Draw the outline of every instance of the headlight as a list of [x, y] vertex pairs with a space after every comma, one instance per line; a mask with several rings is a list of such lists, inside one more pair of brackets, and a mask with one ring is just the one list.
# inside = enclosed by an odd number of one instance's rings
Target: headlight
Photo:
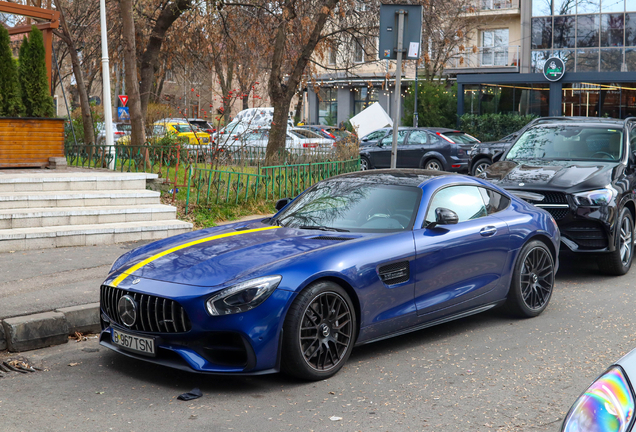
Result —
[[634, 417], [634, 397], [630, 386], [620, 366], [613, 366], [593, 383], [577, 400], [568, 413], [562, 427], [562, 432], [581, 432], [588, 431], [611, 432], [627, 432]]
[[607, 205], [611, 201], [614, 196], [614, 189], [598, 189], [574, 194], [574, 199], [577, 204], [585, 206], [596, 206]]
[[217, 293], [206, 302], [207, 309], [210, 315], [217, 316], [244, 312], [253, 309], [265, 301], [277, 287], [282, 279], [282, 276], [268, 276], [247, 281], [223, 290]]

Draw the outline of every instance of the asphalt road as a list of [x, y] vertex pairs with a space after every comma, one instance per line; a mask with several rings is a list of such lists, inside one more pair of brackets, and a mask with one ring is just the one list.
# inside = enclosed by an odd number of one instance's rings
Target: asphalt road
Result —
[[[578, 262], [566, 258], [557, 277], [558, 284], [549, 308], [539, 318], [516, 321], [497, 310], [355, 349], [346, 367], [332, 379], [314, 383], [301, 383], [280, 375], [253, 377], [219, 377], [188, 374], [126, 358], [99, 346], [95, 339], [23, 354], [32, 364], [44, 366], [44, 371], [26, 374], [11, 373], [0, 379], [0, 428], [3, 432], [24, 431], [294, 431], [557, 431], [568, 408], [587, 385], [609, 365], [636, 345], [634, 270], [625, 277], [605, 277], [597, 274], [593, 261]], [[202, 389], [203, 397], [187, 402], [176, 400], [177, 396], [196, 387]]]

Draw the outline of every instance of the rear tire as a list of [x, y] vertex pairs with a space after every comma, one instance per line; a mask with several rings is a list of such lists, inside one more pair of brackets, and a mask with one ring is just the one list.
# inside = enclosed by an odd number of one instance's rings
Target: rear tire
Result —
[[477, 176], [485, 171], [492, 163], [489, 159], [485, 158], [482, 158], [475, 162], [472, 167], [471, 172], [472, 176]]
[[620, 214], [619, 224], [616, 241], [615, 248], [613, 252], [601, 254], [598, 255], [598, 265], [600, 270], [605, 274], [618, 276], [626, 274], [629, 270], [633, 262], [634, 238], [634, 223], [631, 213], [628, 208], [623, 208]]
[[424, 169], [428, 170], [437, 171], [443, 171], [443, 164], [437, 159], [433, 158], [426, 161], [424, 165]]
[[284, 322], [283, 343], [281, 356], [281, 369], [285, 373], [301, 379], [313, 381], [325, 379], [334, 375], [343, 367], [350, 355], [355, 341], [357, 325], [355, 310], [351, 301], [345, 290], [337, 284], [329, 281], [319, 281], [306, 288], [297, 296], [289, 310]]
[[550, 301], [553, 289], [555, 272], [554, 265], [554, 258], [548, 247], [541, 241], [535, 240], [527, 243], [521, 250], [516, 261], [507, 300], [505, 306], [507, 310], [518, 317], [527, 318], [534, 317], [542, 313]]

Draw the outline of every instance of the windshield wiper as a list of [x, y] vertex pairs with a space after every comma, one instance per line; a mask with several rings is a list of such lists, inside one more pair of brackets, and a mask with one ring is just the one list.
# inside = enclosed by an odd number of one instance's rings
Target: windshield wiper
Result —
[[281, 223], [280, 219], [275, 218], [271, 218], [270, 221], [269, 221], [272, 226], [278, 226], [283, 227], [285, 226]]
[[312, 229], [326, 231], [346, 232], [350, 232], [349, 230], [340, 228], [330, 227], [319, 225], [303, 225], [298, 227], [298, 228], [303, 229]]

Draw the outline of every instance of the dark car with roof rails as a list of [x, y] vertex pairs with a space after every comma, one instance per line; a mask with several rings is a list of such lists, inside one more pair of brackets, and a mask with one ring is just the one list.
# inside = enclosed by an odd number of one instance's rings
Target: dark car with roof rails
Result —
[[[398, 131], [397, 144], [397, 168], [419, 168], [423, 169], [453, 172], [466, 172], [468, 168], [468, 152], [473, 145], [479, 142], [476, 138], [457, 130], [445, 128], [424, 128], [400, 127]], [[381, 139], [362, 141], [360, 149], [361, 170], [390, 167], [393, 134], [391, 128]], [[373, 141], [375, 144], [368, 144]]]
[[535, 124], [520, 135], [499, 161], [490, 166], [480, 177], [504, 188], [540, 208], [547, 210], [557, 222], [561, 232], [561, 241], [571, 252], [595, 254], [600, 271], [617, 276], [627, 273], [633, 261], [634, 227], [634, 218], [636, 210], [636, 118], [632, 117], [625, 120], [597, 118], [571, 118], [567, 121], [556, 119]]
[[522, 133], [532, 126], [548, 121], [571, 121], [574, 117], [544, 117], [535, 119], [519, 130], [509, 134], [497, 141], [482, 142], [474, 145], [469, 151], [469, 173], [475, 176], [479, 175], [484, 171], [506, 151]]

